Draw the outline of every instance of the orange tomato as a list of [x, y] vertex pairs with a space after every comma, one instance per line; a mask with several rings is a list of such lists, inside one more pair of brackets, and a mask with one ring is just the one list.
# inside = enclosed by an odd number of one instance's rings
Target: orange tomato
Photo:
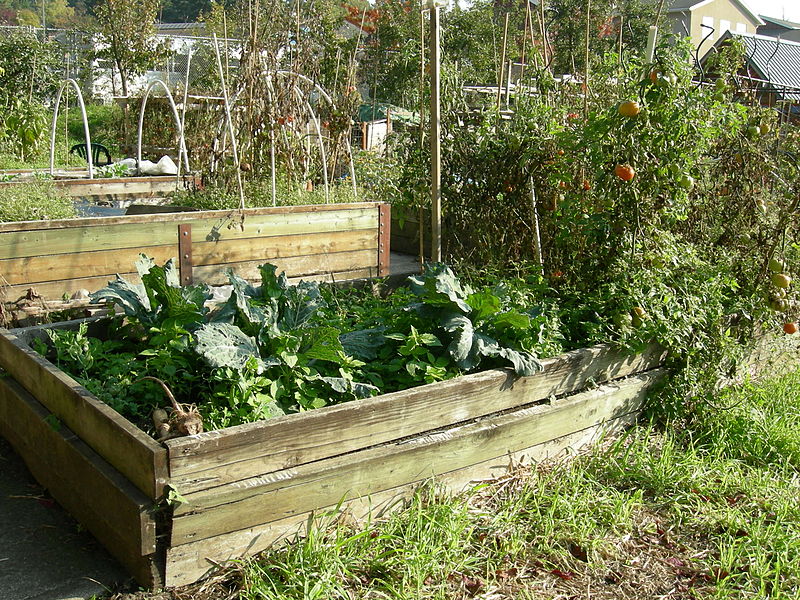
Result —
[[634, 101], [629, 100], [621, 103], [618, 107], [618, 112], [621, 116], [625, 117], [630, 118], [637, 116], [640, 112], [640, 107], [638, 103]]
[[632, 180], [635, 176], [635, 170], [631, 165], [627, 164], [617, 164], [614, 170], [615, 175], [622, 180], [627, 182]]
[[788, 322], [783, 325], [783, 331], [787, 334], [791, 335], [797, 333], [798, 329], [798, 324], [795, 322]]

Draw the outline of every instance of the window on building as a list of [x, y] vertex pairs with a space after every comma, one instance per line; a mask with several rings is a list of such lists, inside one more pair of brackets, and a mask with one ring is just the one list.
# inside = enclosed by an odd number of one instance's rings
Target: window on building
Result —
[[715, 27], [714, 22], [714, 18], [710, 16], [703, 16], [701, 23], [702, 25], [700, 34], [702, 39], [706, 37]]
[[736, 26], [736, 32], [742, 33], [746, 33], [747, 32], [747, 28], [746, 24], [742, 23], [737, 23]]
[[718, 31], [716, 37], [719, 37], [727, 31], [731, 30], [731, 22], [727, 20], [721, 19], [720, 22], [720, 26]]

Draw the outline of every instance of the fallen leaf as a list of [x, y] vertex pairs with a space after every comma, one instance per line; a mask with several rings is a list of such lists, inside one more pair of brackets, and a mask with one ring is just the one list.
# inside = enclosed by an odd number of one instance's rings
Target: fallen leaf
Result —
[[573, 579], [574, 575], [570, 572], [566, 572], [556, 568], [551, 570], [550, 573], [564, 580], [568, 581]]
[[587, 552], [585, 548], [575, 543], [569, 543], [568, 549], [571, 555], [575, 558], [583, 562], [588, 562], [588, 556]]

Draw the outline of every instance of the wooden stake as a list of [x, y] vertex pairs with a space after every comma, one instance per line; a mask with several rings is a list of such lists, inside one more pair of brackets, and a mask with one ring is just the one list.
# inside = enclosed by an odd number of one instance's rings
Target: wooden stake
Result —
[[441, 162], [440, 81], [440, 8], [432, 3], [431, 9], [430, 34], [431, 100], [430, 120], [431, 176], [431, 222], [432, 226], [431, 257], [432, 262], [441, 262], [442, 258], [441, 237]]
[[[420, 71], [419, 106], [420, 110], [419, 117], [419, 137], [420, 151], [424, 150], [425, 134], [425, 104], [424, 100], [425, 78], [425, 13], [421, 10], [420, 15]], [[424, 241], [425, 237], [424, 214], [424, 209], [421, 203], [418, 208], [419, 252], [420, 272], [422, 272], [425, 262], [425, 250]]]
[[586, 30], [585, 53], [585, 75], [583, 87], [584, 97], [584, 118], [588, 118], [588, 102], [589, 90], [590, 68], [590, 30], [591, 8], [591, 0], [587, 0], [586, 17]]
[[509, 13], [505, 14], [504, 31], [498, 77], [497, 88], [497, 109], [499, 112], [501, 101], [501, 92], [504, 81], [505, 65], [507, 44], [507, 40], [509, 20]]

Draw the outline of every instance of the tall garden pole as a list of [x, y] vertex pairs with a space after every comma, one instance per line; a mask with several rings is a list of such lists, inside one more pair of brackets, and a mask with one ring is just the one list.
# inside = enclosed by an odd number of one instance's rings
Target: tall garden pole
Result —
[[431, 80], [430, 132], [431, 166], [431, 260], [435, 262], [441, 262], [442, 258], [441, 229], [441, 149], [440, 64], [440, 8], [437, 0], [427, 0], [431, 15], [429, 45]]

